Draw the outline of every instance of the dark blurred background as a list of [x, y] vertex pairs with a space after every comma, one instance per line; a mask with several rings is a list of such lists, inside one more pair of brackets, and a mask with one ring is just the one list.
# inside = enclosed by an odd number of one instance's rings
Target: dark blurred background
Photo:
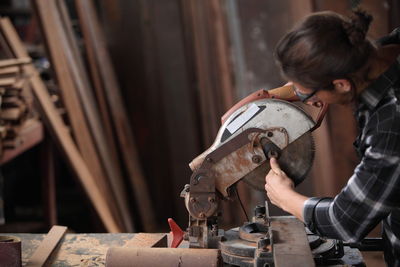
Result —
[[[369, 34], [372, 40], [386, 34], [400, 24], [400, 0], [377, 1], [373, 0], [352, 1], [344, 0], [299, 0], [295, 1], [239, 0], [96, 0], [95, 5], [106, 40], [137, 148], [140, 166], [148, 185], [152, 208], [148, 212], [154, 214], [155, 232], [168, 231], [167, 218], [172, 217], [184, 228], [187, 224], [188, 216], [183, 201], [179, 196], [184, 184], [188, 183], [191, 173], [188, 163], [212, 144], [220, 125], [220, 118], [236, 101], [261, 88], [270, 89], [284, 85], [273, 59], [274, 48], [280, 37], [304, 16], [316, 11], [331, 10], [348, 15], [352, 7], [358, 4], [375, 17]], [[48, 224], [56, 223], [67, 226], [74, 232], [104, 232], [104, 228], [81, 187], [47, 134], [43, 142], [1, 166], [3, 206], [5, 224], [0, 225], [0, 232], [39, 232], [48, 230]], [[339, 106], [331, 108], [322, 126], [315, 134], [316, 146], [316, 159], [309, 177], [298, 189], [305, 194], [335, 196], [346, 182], [357, 162], [352, 146], [356, 133], [351, 110]], [[29, 0], [1, 0], [0, 15], [10, 17], [33, 57], [40, 65], [42, 77], [51, 85], [52, 71], [48, 62], [41, 31]], [[47, 184], [43, 179], [43, 146], [53, 146], [55, 181], [53, 207], [45, 195]], [[226, 227], [237, 225], [246, 220], [237, 200], [235, 196], [225, 207], [223, 222]], [[238, 190], [247, 212], [251, 213], [252, 207], [264, 201], [264, 193], [255, 191], [240, 183]], [[130, 198], [130, 209], [134, 215], [135, 231], [147, 230], [136, 211], [141, 204]], [[66, 1], [78, 41], [81, 33], [73, 1]], [[273, 214], [283, 214], [278, 209], [274, 209]], [[129, 197], [134, 193], [127, 189]], [[57, 91], [56, 86], [48, 88]], [[49, 208], [52, 213], [49, 220]]]

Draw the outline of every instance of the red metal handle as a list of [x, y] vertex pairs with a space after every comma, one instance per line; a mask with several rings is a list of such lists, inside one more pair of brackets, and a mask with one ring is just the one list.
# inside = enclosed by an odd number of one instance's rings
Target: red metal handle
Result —
[[316, 121], [316, 123], [312, 129], [309, 131], [312, 132], [318, 128], [319, 128], [324, 118], [329, 106], [330, 105], [323, 102], [322, 103], [321, 101], [322, 105], [315, 121]]
[[172, 218], [168, 218], [168, 222], [171, 230], [170, 234], [172, 235], [173, 239], [171, 244], [171, 248], [177, 248], [183, 240], [184, 232], [176, 223]]

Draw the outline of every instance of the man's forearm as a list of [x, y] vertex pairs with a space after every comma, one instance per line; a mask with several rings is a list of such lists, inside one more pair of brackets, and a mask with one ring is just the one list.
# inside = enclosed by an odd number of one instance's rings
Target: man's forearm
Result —
[[287, 212], [293, 215], [303, 222], [304, 222], [303, 213], [304, 204], [308, 197], [302, 195], [293, 190], [286, 192], [285, 200], [281, 207], [283, 209]]

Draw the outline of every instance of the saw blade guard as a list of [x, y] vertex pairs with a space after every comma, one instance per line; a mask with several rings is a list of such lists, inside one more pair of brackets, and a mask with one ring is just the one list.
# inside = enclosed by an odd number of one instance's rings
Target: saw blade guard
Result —
[[[209, 154], [248, 129], [255, 128], [262, 130], [268, 133], [268, 138], [274, 146], [278, 147], [282, 153], [279, 156], [278, 161], [283, 169], [294, 181], [296, 185], [303, 181], [311, 166], [314, 153], [314, 147], [311, 135], [310, 130], [314, 128], [316, 123], [304, 110], [294, 104], [287, 101], [276, 99], [261, 99], [246, 104], [240, 107], [229, 116], [221, 127], [213, 144], [210, 148], [193, 160], [189, 165], [193, 171], [199, 168], [204, 160]], [[246, 170], [247, 166], [243, 166], [242, 175], [241, 179], [255, 188], [259, 190], [264, 190], [265, 176], [269, 169], [269, 162], [264, 158], [262, 164], [255, 169]], [[251, 146], [248, 146], [248, 151], [250, 157], [251, 155]], [[221, 167], [220, 172], [227, 171]], [[220, 169], [215, 169], [214, 172], [218, 173]], [[216, 180], [217, 188], [220, 181]], [[223, 184], [227, 184], [225, 180]]]

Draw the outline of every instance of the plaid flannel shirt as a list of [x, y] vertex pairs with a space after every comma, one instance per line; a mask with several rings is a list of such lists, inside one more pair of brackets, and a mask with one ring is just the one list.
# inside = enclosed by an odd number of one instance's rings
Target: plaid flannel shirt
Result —
[[[360, 132], [354, 144], [361, 160], [347, 184], [335, 198], [310, 198], [305, 202], [303, 214], [306, 225], [312, 231], [322, 236], [343, 240], [349, 242], [356, 242], [365, 237], [379, 222], [383, 221], [383, 232], [385, 260], [389, 266], [400, 266], [400, 55], [394, 64], [366, 88], [361, 94], [355, 115], [359, 126]], [[380, 44], [400, 43], [400, 27], [390, 34], [390, 38], [385, 37]]]

